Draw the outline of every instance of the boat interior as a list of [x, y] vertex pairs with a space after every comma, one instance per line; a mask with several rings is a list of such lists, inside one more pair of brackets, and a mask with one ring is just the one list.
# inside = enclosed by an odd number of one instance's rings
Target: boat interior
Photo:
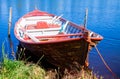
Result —
[[[59, 40], [61, 39], [62, 41], [64, 37], [64, 40], [67, 39], [79, 38], [83, 36], [82, 35], [83, 29], [76, 25], [71, 23], [71, 22], [64, 20], [64, 21], [61, 19], [62, 15], [58, 16], [40, 16], [24, 17], [26, 18], [22, 17], [19, 22], [15, 25], [17, 25], [17, 37], [18, 35], [20, 39], [23, 40], [30, 42], [32, 41], [33, 42], [49, 41], [54, 41], [59, 39]], [[98, 37], [96, 36], [100, 37], [100, 36], [90, 31], [90, 36], [93, 37]]]

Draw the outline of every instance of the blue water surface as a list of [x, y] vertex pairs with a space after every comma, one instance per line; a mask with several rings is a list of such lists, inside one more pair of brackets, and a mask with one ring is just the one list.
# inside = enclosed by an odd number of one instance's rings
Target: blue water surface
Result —
[[[0, 0], [0, 57], [2, 54], [2, 44], [5, 44], [5, 53], [6, 51], [9, 55], [7, 56], [11, 57], [10, 50], [9, 42], [7, 39], [8, 27], [8, 23], [9, 9], [11, 6], [13, 11], [12, 14], [12, 18], [11, 37], [12, 41], [13, 39], [14, 51], [16, 51], [18, 43], [18, 42], [14, 35], [14, 26], [16, 21], [25, 14], [35, 9], [35, 7], [36, 5], [38, 9], [54, 14], [59, 15], [63, 14], [63, 17], [79, 25], [83, 23], [84, 16], [85, 12], [85, 9], [88, 8], [88, 17], [87, 28], [97, 33], [101, 34], [104, 38], [97, 46], [102, 55], [107, 63], [115, 74], [120, 77], [120, 0]], [[105, 66], [102, 62], [99, 56], [94, 48], [93, 48], [90, 53], [89, 62], [90, 60], [90, 68], [92, 68], [98, 75], [102, 75], [105, 79], [113, 79], [113, 77], [112, 75]]]

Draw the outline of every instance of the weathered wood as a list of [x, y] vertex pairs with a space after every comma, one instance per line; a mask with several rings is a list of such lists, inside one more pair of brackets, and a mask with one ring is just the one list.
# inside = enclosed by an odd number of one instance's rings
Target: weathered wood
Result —
[[8, 37], [10, 37], [10, 33], [12, 22], [12, 7], [10, 7], [9, 16], [8, 29]]
[[85, 29], [87, 25], [87, 21], [88, 13], [88, 9], [86, 9], [84, 21], [84, 27]]

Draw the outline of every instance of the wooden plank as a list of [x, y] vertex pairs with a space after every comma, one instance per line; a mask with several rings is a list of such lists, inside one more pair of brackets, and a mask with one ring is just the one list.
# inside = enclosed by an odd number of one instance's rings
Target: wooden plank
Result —
[[50, 28], [46, 29], [38, 29], [26, 30], [27, 33], [34, 32], [38, 32], [51, 31], [59, 31], [61, 29], [59, 28]]
[[84, 34], [80, 33], [75, 33], [77, 34], [62, 34], [54, 35], [42, 36], [36, 36], [36, 38], [49, 38], [47, 37], [51, 38], [58, 37], [62, 37], [75, 36], [82, 36]]

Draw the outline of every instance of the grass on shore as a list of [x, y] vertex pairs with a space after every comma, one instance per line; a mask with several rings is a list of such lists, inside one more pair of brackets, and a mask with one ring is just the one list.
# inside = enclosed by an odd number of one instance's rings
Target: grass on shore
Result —
[[2, 67], [0, 71], [0, 79], [44, 79], [45, 75], [45, 71], [41, 68], [34, 64], [24, 64], [24, 62], [22, 61], [18, 61], [10, 60], [6, 58], [4, 58], [4, 62]]
[[[37, 65], [32, 63], [25, 64], [24, 61], [11, 60], [6, 58], [4, 58], [4, 62], [2, 68], [0, 70], [0, 79], [59, 79], [55, 77], [57, 76], [55, 75], [58, 75], [58, 73], [54, 71], [50, 70], [51, 71], [45, 71], [44, 69]], [[81, 73], [76, 76], [74, 76], [68, 73], [69, 74], [63, 75], [62, 79], [98, 79], [93, 73], [89, 72], [83, 70]], [[103, 77], [99, 78], [102, 79], [102, 78]]]
[[46, 79], [44, 78], [45, 76], [45, 70], [41, 68], [41, 67], [37, 65], [32, 63], [27, 63], [27, 65], [25, 61], [14, 60], [8, 59], [6, 55], [5, 56], [5, 52], [4, 49], [5, 51], [4, 45], [3, 43], [2, 47], [2, 51], [3, 59], [1, 60], [4, 60], [0, 62], [0, 79]]

